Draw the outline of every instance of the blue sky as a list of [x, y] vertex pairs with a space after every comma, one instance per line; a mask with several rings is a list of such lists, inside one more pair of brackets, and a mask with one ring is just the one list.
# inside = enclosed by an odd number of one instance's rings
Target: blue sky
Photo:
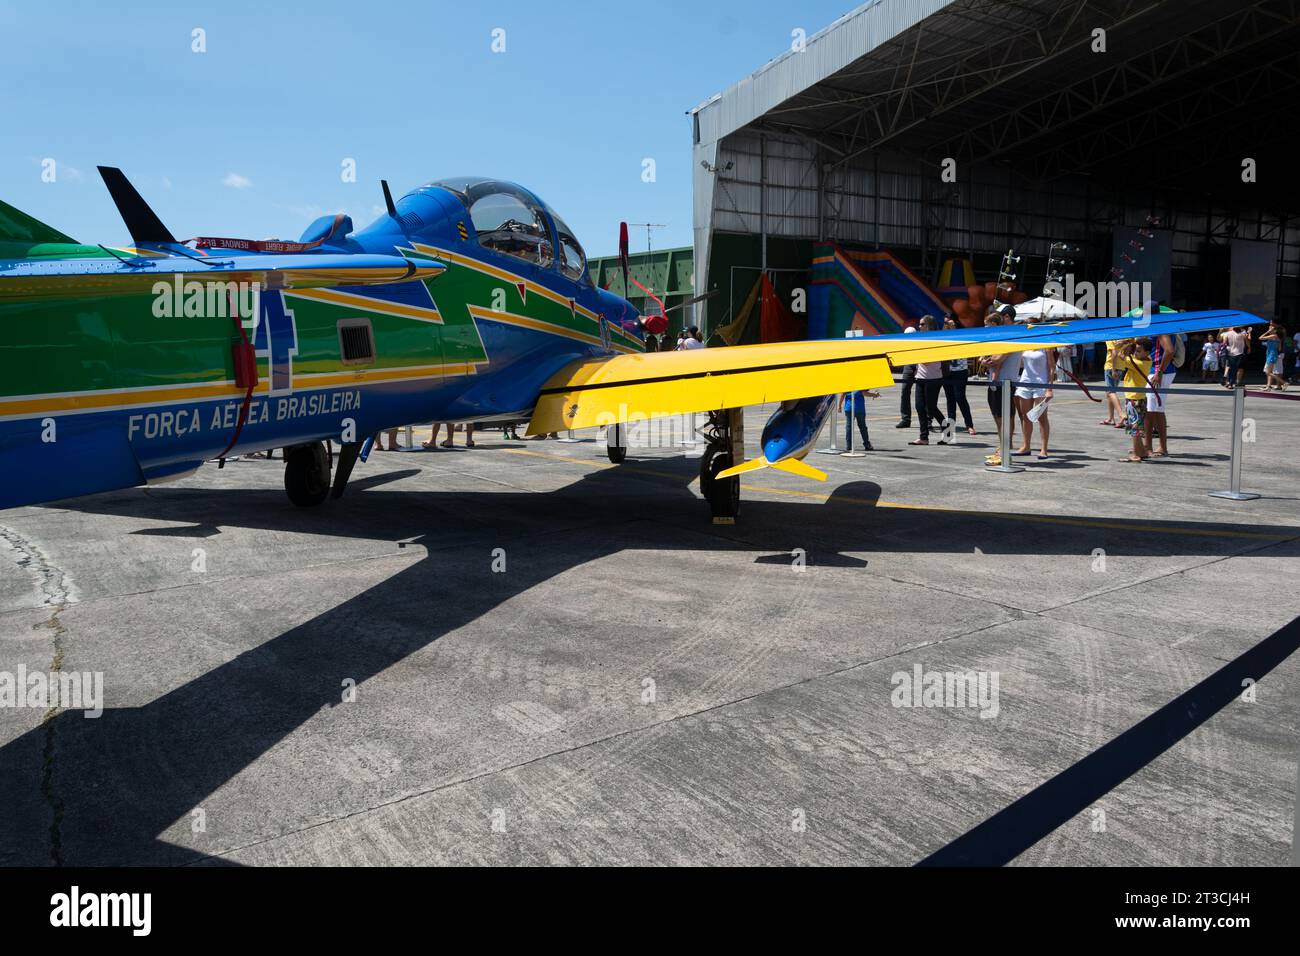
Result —
[[[179, 239], [203, 235], [296, 239], [311, 219], [328, 212], [347, 211], [360, 229], [383, 207], [378, 180], [388, 178], [396, 196], [428, 180], [469, 173], [516, 180], [535, 190], [568, 221], [592, 256], [614, 252], [619, 220], [669, 224], [655, 233], [655, 248], [691, 243], [690, 108], [787, 50], [795, 27], [812, 34], [856, 6], [854, 0], [746, 0], [742, 2], [372, 2], [167, 2], [43, 4], [0, 0], [6, 94], [0, 137], [0, 198], [82, 241], [117, 243], [128, 238], [95, 171], [96, 164], [121, 166]], [[656, 160], [657, 182], [642, 182], [642, 159]], [[193, 29], [205, 30], [207, 53], [192, 52]], [[357, 182], [341, 180], [344, 159], [356, 160]], [[56, 182], [42, 182], [44, 159], [56, 160]], [[505, 53], [492, 52], [493, 29], [504, 29]], [[645, 230], [633, 230], [633, 248], [644, 248]]]

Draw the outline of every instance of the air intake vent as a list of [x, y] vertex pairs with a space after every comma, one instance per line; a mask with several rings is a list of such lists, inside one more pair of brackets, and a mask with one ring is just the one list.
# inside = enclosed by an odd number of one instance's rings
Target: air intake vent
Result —
[[410, 231], [414, 231], [425, 225], [424, 220], [418, 215], [414, 213], [406, 213], [401, 216], [400, 220], [404, 228]]
[[375, 351], [372, 327], [369, 318], [343, 319], [338, 324], [338, 330], [341, 356], [343, 365], [368, 364], [375, 360]]

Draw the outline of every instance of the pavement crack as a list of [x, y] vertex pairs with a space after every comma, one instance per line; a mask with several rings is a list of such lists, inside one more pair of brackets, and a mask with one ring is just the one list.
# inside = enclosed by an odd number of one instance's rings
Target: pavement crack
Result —
[[1165, 579], [1204, 569], [1222, 563], [1295, 542], [1300, 540], [1300, 536], [1292, 536], [1254, 546], [1247, 547], [1233, 553], [1212, 557], [1201, 562], [1125, 583], [1115, 587], [1088, 593], [1057, 605], [1041, 609], [1037, 614], [1044, 615], [1081, 603], [1116, 594], [1133, 588], [1146, 586]]
[[[37, 544], [11, 528], [0, 525], [0, 539], [14, 552], [17, 565], [34, 577], [43, 606], [51, 609], [50, 617], [34, 627], [50, 629], [51, 635], [51, 659], [48, 670], [52, 676], [61, 673], [64, 659], [64, 637], [67, 631], [59, 617], [72, 601], [72, 590], [65, 572], [52, 563]], [[62, 866], [62, 831], [64, 804], [55, 787], [55, 761], [57, 745], [57, 716], [61, 707], [56, 704], [46, 709], [42, 719], [43, 740], [40, 792], [50, 812], [50, 861], [56, 866]]]

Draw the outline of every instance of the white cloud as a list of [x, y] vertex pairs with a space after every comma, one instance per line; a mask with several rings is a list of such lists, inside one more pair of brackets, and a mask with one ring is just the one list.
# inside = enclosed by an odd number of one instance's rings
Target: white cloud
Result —
[[162, 179], [162, 187], [166, 190], [172, 190], [173, 186], [172, 182], [169, 177], [164, 176]]
[[252, 185], [251, 180], [235, 172], [231, 172], [226, 175], [222, 181], [223, 185], [233, 188], [240, 189], [248, 188]]

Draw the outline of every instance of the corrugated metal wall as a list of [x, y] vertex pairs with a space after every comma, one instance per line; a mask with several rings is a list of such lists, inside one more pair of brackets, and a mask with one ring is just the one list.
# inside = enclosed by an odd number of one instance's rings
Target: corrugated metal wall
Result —
[[[1045, 258], [1052, 243], [1063, 241], [1082, 247], [1082, 256], [1094, 275], [1110, 267], [1110, 232], [1117, 226], [1142, 226], [1150, 214], [1160, 218], [1163, 228], [1173, 229], [1174, 268], [1205, 268], [1205, 247], [1226, 244], [1232, 237], [1278, 241], [1280, 274], [1293, 277], [1300, 273], [1300, 224], [1283, 224], [1254, 210], [1236, 210], [1216, 205], [1193, 209], [1190, 200], [1097, 189], [1084, 179], [1064, 179], [1045, 187], [1029, 186], [1004, 167], [958, 168], [956, 184], [942, 184], [939, 168], [925, 168], [910, 159], [882, 153], [858, 165], [821, 170], [817, 147], [803, 140], [745, 130], [726, 137], [719, 145], [713, 196], [712, 228], [719, 233], [757, 234], [765, 230], [769, 236], [808, 239], [831, 238], [842, 242], [928, 252], [927, 261], [936, 268], [944, 253], [1000, 253], [1012, 246], [1025, 255]], [[767, 190], [759, 190], [765, 168]], [[818, 212], [819, 187], [824, 199]]]

